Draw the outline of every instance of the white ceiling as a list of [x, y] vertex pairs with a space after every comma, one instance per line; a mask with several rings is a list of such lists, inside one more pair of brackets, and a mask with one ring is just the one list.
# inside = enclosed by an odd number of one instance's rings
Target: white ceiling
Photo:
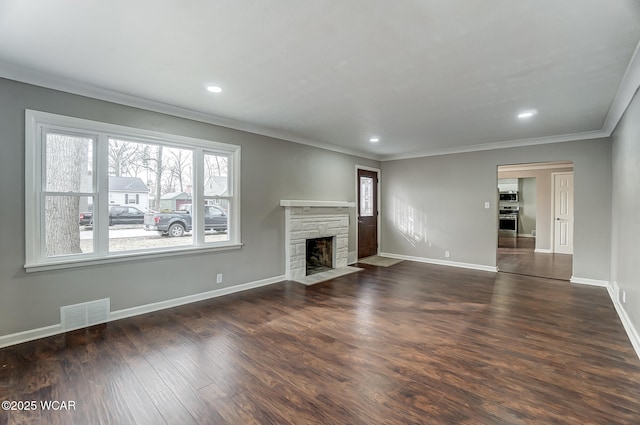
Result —
[[[383, 159], [584, 138], [606, 134], [607, 123], [614, 125], [627, 104], [621, 104], [620, 87], [640, 39], [640, 0], [406, 0], [393, 2], [386, 0], [265, 0], [248, 2], [236, 0], [83, 0], [0, 0], [0, 76], [149, 107], [304, 143], [333, 145], [335, 149]], [[516, 113], [532, 107], [539, 113], [528, 121], [517, 120]], [[216, 96], [203, 90], [211, 82], [225, 90]], [[367, 140], [374, 135], [382, 139], [375, 145]], [[636, 80], [626, 85], [633, 93]]]

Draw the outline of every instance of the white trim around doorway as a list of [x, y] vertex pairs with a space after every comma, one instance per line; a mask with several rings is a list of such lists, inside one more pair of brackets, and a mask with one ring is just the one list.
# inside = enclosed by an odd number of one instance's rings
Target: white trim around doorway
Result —
[[357, 219], [359, 199], [358, 196], [358, 189], [359, 185], [358, 178], [358, 170], [363, 170], [377, 173], [378, 178], [377, 187], [377, 209], [378, 213], [377, 220], [377, 255], [380, 255], [381, 243], [381, 226], [380, 228], [382, 214], [380, 210], [381, 200], [381, 169], [355, 164], [355, 194], [354, 196], [356, 204], [355, 215], [356, 213], [355, 234], [355, 243], [356, 247], [355, 252], [355, 258], [349, 258], [349, 265], [358, 261], [358, 228]]

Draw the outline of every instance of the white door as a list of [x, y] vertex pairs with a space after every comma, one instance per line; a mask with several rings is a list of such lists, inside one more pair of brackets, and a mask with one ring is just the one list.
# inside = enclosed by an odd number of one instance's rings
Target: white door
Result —
[[574, 214], [573, 191], [573, 172], [568, 173], [553, 173], [554, 189], [554, 252], [562, 254], [573, 254], [573, 220]]

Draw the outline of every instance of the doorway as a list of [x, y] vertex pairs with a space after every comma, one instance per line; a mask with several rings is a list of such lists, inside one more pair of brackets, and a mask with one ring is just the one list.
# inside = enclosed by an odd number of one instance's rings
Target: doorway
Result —
[[357, 259], [377, 255], [378, 251], [378, 184], [379, 182], [377, 170], [361, 168], [357, 168], [357, 222], [358, 220], [357, 233], [358, 248]]
[[572, 275], [573, 251], [573, 162], [548, 162], [497, 166], [498, 206], [497, 269], [502, 272], [564, 280], [570, 280]]

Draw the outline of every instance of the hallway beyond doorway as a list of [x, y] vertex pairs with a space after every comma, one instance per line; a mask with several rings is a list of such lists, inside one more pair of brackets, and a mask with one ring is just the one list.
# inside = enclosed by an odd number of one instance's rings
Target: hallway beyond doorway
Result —
[[534, 252], [535, 246], [535, 238], [525, 237], [499, 237], [498, 241], [497, 260], [497, 265], [500, 272], [510, 273], [564, 280], [570, 280], [572, 273], [572, 255], [568, 254], [560, 254], [538, 253]]

